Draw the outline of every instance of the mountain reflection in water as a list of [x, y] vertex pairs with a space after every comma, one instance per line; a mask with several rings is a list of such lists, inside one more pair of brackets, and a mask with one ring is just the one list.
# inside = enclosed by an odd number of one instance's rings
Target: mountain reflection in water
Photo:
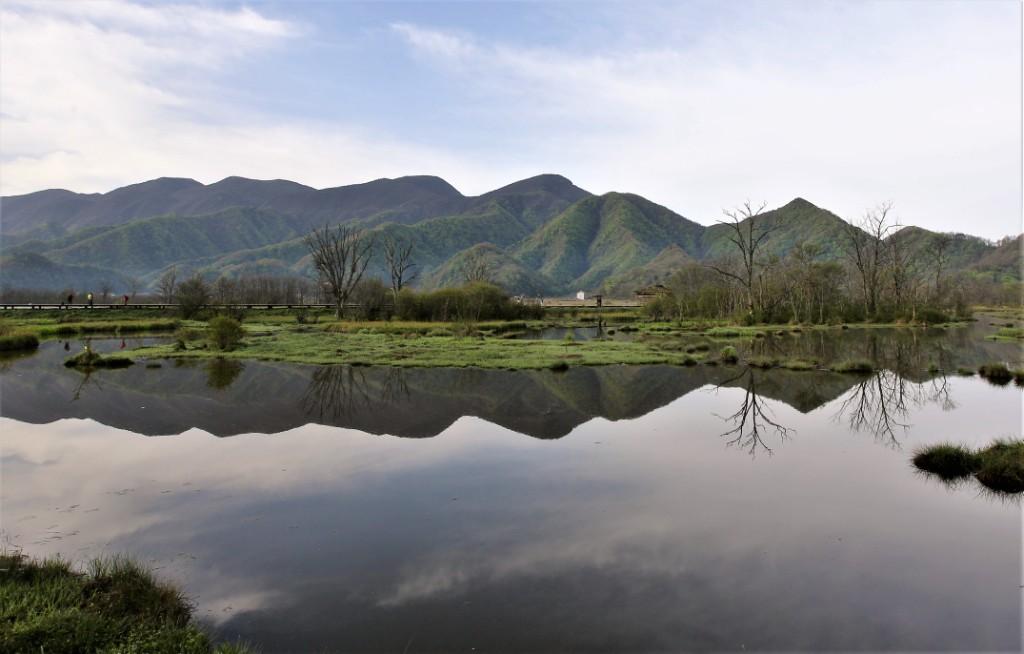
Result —
[[[76, 560], [111, 553], [132, 554], [182, 586], [219, 637], [251, 641], [265, 651], [605, 651], [1008, 651], [1020, 646], [1020, 507], [979, 497], [976, 487], [945, 487], [911, 470], [911, 450], [949, 439], [977, 448], [1000, 436], [1020, 437], [1021, 389], [923, 371], [928, 356], [882, 342], [879, 349], [911, 357], [871, 375], [719, 367], [615, 366], [554, 372], [328, 367], [211, 361], [82, 373], [62, 368], [63, 344], [46, 342], [36, 355], [6, 360], [0, 367], [3, 540], [35, 556], [62, 554]], [[950, 351], [951, 360], [995, 355], [986, 343], [979, 354]]]

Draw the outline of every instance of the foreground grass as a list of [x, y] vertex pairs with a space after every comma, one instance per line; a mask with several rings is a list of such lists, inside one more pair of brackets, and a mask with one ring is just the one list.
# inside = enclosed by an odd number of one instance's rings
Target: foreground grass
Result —
[[241, 645], [215, 644], [192, 621], [192, 607], [178, 589], [156, 579], [148, 570], [125, 558], [98, 559], [91, 562], [85, 572], [77, 572], [65, 561], [58, 559], [34, 560], [17, 553], [0, 553], [0, 652], [43, 652], [50, 654], [97, 652], [116, 654], [143, 652], [158, 654], [243, 654], [252, 651]]
[[1024, 492], [1024, 440], [1011, 441], [999, 440], [987, 448], [975, 452], [961, 445], [945, 443], [918, 450], [911, 461], [921, 471], [932, 474], [947, 482], [964, 479], [973, 475], [982, 485], [992, 491], [1005, 494], [1019, 494]]

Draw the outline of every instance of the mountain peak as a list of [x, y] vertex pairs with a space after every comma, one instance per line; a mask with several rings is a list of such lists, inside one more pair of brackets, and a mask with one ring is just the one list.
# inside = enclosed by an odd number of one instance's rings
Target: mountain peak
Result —
[[780, 208], [781, 209], [795, 209], [799, 210], [816, 209], [821, 209], [817, 206], [803, 198], [798, 196]]
[[538, 175], [523, 179], [489, 192], [484, 195], [502, 195], [515, 193], [536, 192], [545, 192], [570, 199], [574, 201], [591, 194], [577, 187], [567, 178], [561, 175], [548, 173]]

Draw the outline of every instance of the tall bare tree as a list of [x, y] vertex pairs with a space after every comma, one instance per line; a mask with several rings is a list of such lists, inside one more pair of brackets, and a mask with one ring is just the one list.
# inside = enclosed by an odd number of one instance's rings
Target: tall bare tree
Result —
[[930, 240], [927, 247], [927, 251], [928, 257], [932, 264], [934, 275], [934, 297], [937, 302], [941, 302], [943, 291], [943, 274], [949, 262], [951, 247], [953, 243], [953, 237], [948, 234], [940, 233], [934, 235]]
[[901, 225], [889, 217], [892, 207], [892, 203], [883, 203], [876, 208], [868, 211], [858, 223], [844, 223], [844, 232], [846, 243], [846, 255], [859, 277], [866, 311], [869, 316], [876, 315], [882, 286], [883, 276], [889, 253], [885, 239]]
[[412, 282], [418, 274], [412, 270], [416, 265], [412, 260], [412, 254], [414, 247], [413, 241], [406, 242], [394, 236], [386, 236], [382, 242], [382, 247], [391, 282], [391, 286], [395, 302], [397, 302], [399, 293], [405, 285]]
[[156, 287], [161, 299], [165, 303], [169, 303], [173, 302], [177, 286], [177, 273], [176, 266], [173, 266], [164, 272], [158, 280]]
[[371, 258], [374, 244], [374, 238], [362, 229], [348, 225], [342, 225], [332, 228], [326, 225], [306, 235], [305, 243], [311, 255], [313, 266], [318, 275], [320, 282], [334, 302], [336, 318], [341, 318], [344, 306], [356, 285], [361, 280]]
[[730, 228], [728, 239], [736, 248], [741, 258], [741, 271], [737, 273], [716, 265], [709, 264], [710, 268], [722, 275], [738, 281], [745, 291], [747, 308], [751, 316], [756, 313], [757, 306], [755, 290], [755, 283], [758, 268], [760, 264], [758, 252], [765, 241], [777, 227], [755, 219], [761, 216], [765, 206], [763, 203], [755, 209], [748, 201], [736, 210], [726, 210], [722, 211], [728, 219], [717, 222]]
[[485, 251], [480, 248], [476, 248], [467, 254], [462, 263], [461, 270], [464, 280], [469, 283], [478, 282], [487, 282], [491, 281], [493, 271], [491, 263], [487, 260]]

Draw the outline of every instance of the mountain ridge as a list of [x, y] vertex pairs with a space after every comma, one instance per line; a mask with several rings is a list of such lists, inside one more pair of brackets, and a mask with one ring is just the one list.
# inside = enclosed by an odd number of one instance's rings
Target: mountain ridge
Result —
[[[283, 275], [308, 273], [308, 258], [302, 237], [316, 226], [348, 222], [382, 236], [413, 242], [421, 287], [457, 283], [462, 260], [471, 253], [491, 259], [496, 277], [511, 293], [558, 294], [579, 290], [629, 293], [629, 289], [661, 281], [681, 265], [723, 258], [733, 253], [727, 224], [701, 225], [640, 195], [615, 191], [595, 196], [557, 173], [532, 176], [475, 196], [466, 196], [439, 176], [417, 175], [318, 189], [287, 180], [255, 180], [234, 175], [206, 185], [189, 178], [163, 177], [99, 194], [80, 194], [58, 188], [0, 199], [0, 287], [11, 288], [32, 280], [27, 268], [44, 271], [47, 285], [80, 286], [105, 274], [120, 281], [133, 276], [151, 285], [163, 270], [174, 264], [183, 275], [198, 271], [209, 276], [259, 274]], [[755, 217], [755, 222], [773, 227], [764, 245], [764, 255], [782, 257], [799, 244], [813, 243], [818, 260], [834, 260], [841, 256], [846, 223], [837, 215], [799, 197]], [[950, 234], [950, 269], [1007, 279], [1020, 279], [1019, 247], [992, 244], [975, 236]], [[933, 244], [935, 232], [907, 226], [890, 236], [920, 256]], [[385, 277], [383, 261], [375, 261], [367, 274]]]

